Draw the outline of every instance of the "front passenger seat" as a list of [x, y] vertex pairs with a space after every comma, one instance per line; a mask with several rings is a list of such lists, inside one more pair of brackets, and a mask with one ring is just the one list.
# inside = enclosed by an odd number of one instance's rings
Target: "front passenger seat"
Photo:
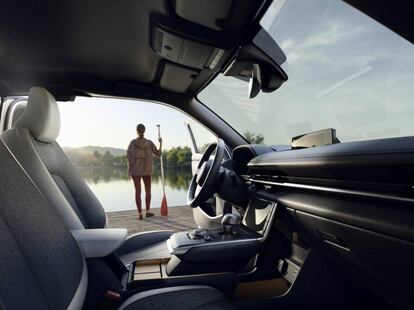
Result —
[[[9, 131], [5, 131], [0, 138], [13, 154], [35, 184], [48, 199], [61, 215], [69, 230], [104, 228], [107, 224], [106, 214], [101, 204], [72, 164], [56, 141], [60, 130], [60, 116], [57, 104], [54, 97], [45, 89], [40, 87], [34, 87], [30, 89], [26, 110]], [[165, 242], [173, 232], [168, 230], [141, 233], [130, 236], [117, 252], [123, 262], [127, 264], [139, 259], [167, 257], [170, 255]]]
[[[61, 218], [57, 211], [32, 183], [4, 145], [0, 141], [0, 211], [0, 309], [70, 309], [74, 310], [87, 308], [87, 298], [95, 293], [93, 285], [88, 285], [89, 279], [93, 278], [95, 274], [88, 274], [88, 265], [81, 249], [73, 236], [62, 223]], [[134, 293], [127, 290], [123, 291], [124, 297], [119, 303], [118, 309], [122, 310], [149, 309], [208, 309], [237, 309], [224, 294], [212, 287], [197, 285], [166, 287]]]

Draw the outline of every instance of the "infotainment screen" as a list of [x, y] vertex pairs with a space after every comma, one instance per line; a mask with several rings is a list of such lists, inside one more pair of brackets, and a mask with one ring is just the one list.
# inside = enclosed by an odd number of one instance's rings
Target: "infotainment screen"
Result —
[[270, 216], [276, 204], [273, 202], [268, 201], [255, 197], [250, 199], [247, 209], [243, 218], [243, 224], [253, 230], [262, 235], [263, 235], [268, 225]]

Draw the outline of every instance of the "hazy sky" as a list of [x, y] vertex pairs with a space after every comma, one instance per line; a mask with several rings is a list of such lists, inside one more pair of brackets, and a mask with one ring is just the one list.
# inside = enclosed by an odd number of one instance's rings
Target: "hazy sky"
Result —
[[282, 66], [290, 79], [274, 93], [262, 93], [253, 100], [247, 99], [247, 88], [243, 82], [227, 77], [220, 77], [204, 90], [200, 97], [205, 102], [235, 128], [241, 132], [250, 131], [263, 134], [265, 143], [274, 144], [290, 144], [291, 137], [308, 132], [331, 127], [336, 128], [339, 139], [344, 142], [377, 138], [414, 135], [414, 48], [412, 44], [377, 22], [342, 1], [336, 0], [281, 0], [274, 1], [263, 22], [264, 26], [286, 54], [287, 60]]
[[63, 146], [77, 147], [90, 145], [114, 147], [126, 149], [131, 139], [136, 138], [136, 124], [143, 123], [146, 127], [146, 137], [154, 141], [158, 147], [156, 125], [161, 123], [161, 134], [163, 138], [164, 147], [168, 149], [173, 146], [177, 146], [190, 145], [190, 140], [184, 122], [190, 118], [182, 113], [174, 109], [164, 105], [149, 102], [121, 99], [97, 98], [77, 97], [75, 102], [63, 102], [59, 103], [61, 115], [61, 131], [57, 141]]

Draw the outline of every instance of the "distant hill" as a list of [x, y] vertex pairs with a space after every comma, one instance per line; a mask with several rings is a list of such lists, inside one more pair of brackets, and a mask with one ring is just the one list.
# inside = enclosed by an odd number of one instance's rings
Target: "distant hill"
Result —
[[83, 147], [78, 147], [74, 148], [70, 147], [62, 147], [66, 154], [67, 153], [81, 153], [87, 155], [93, 155], [94, 152], [97, 151], [102, 155], [107, 151], [112, 155], [117, 157], [118, 156], [122, 156], [126, 155], [126, 150], [118, 148], [107, 147], [95, 146], [85, 146]]

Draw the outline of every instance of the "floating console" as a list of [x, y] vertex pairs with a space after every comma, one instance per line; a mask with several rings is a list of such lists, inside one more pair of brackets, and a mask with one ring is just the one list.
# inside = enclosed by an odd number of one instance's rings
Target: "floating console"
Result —
[[[222, 229], [216, 230], [206, 231], [206, 235], [202, 238], [192, 238], [192, 232], [180, 232], [172, 235], [167, 243], [170, 253], [178, 257], [186, 259], [190, 261], [200, 261], [227, 260], [240, 259], [241, 257], [254, 255], [260, 247], [262, 236], [254, 231], [252, 231], [246, 227], [240, 226], [235, 234], [223, 234]], [[236, 253], [234, 251], [242, 251]], [[204, 256], [208, 253], [208, 257]]]
[[128, 283], [129, 287], [142, 287], [166, 282], [177, 283], [177, 277], [183, 280], [187, 278], [196, 277], [200, 279], [211, 279], [212, 275], [216, 276], [228, 274], [223, 278], [227, 279], [229, 274], [233, 275], [248, 273], [255, 269], [256, 259], [269, 235], [276, 210], [276, 203], [268, 201], [258, 197], [253, 197], [250, 201], [242, 220], [233, 215], [223, 219], [223, 226], [234, 225], [229, 229], [205, 230], [199, 229], [188, 232], [179, 232], [172, 235], [167, 242], [168, 249], [173, 257], [137, 261], [131, 264]]
[[172, 235], [167, 242], [169, 252], [173, 255], [170, 261], [167, 265], [166, 271], [168, 275], [179, 275], [195, 273], [204, 273], [230, 271], [238, 273], [248, 272], [247, 268], [253, 269], [255, 266], [250, 263], [260, 251], [270, 232], [270, 224], [273, 220], [277, 204], [254, 196], [250, 201], [245, 213], [241, 224], [233, 219], [227, 219], [223, 226], [234, 225], [232, 229], [204, 230], [196, 230], [192, 232], [180, 232]]

